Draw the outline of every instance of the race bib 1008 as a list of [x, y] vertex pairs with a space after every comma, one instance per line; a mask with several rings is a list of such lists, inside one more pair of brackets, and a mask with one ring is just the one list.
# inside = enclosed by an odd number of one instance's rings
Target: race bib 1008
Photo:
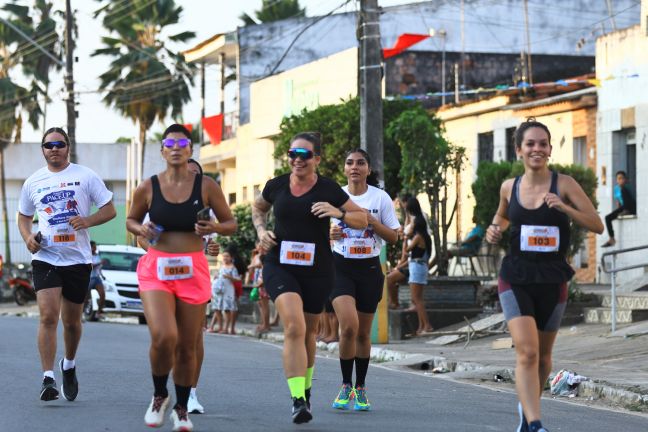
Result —
[[520, 251], [539, 252], [556, 252], [559, 250], [560, 242], [560, 232], [558, 227], [554, 226], [521, 225], [520, 242]]
[[193, 264], [191, 256], [180, 256], [176, 257], [157, 257], [157, 275], [159, 280], [173, 280], [188, 279], [193, 276]]
[[369, 258], [373, 256], [373, 239], [369, 238], [344, 238], [344, 257], [352, 259], [360, 259]]
[[288, 264], [304, 266], [313, 266], [315, 255], [315, 243], [309, 243], [286, 241], [282, 241], [280, 251], [280, 264]]

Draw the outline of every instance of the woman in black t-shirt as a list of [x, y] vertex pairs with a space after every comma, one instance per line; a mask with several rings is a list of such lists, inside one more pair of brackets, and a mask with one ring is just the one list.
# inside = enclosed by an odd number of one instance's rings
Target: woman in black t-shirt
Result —
[[[353, 228], [365, 228], [367, 224], [366, 213], [352, 201], [339, 185], [332, 180], [318, 175], [316, 169], [320, 162], [321, 141], [318, 133], [301, 133], [292, 138], [288, 154], [291, 172], [268, 181], [262, 193], [255, 201], [252, 211], [253, 222], [259, 238], [261, 248], [267, 253], [264, 259], [263, 278], [266, 290], [275, 303], [284, 328], [284, 369], [293, 400], [292, 419], [296, 424], [311, 421], [310, 404], [310, 394], [316, 346], [315, 336], [319, 317], [333, 287], [334, 273], [333, 259], [329, 239], [329, 225], [331, 216], [340, 219]], [[266, 230], [266, 216], [272, 207], [275, 218], [275, 232]]]
[[524, 175], [504, 182], [501, 187], [499, 206], [485, 237], [491, 244], [501, 240], [503, 231], [510, 227], [510, 241], [509, 250], [502, 263], [498, 288], [500, 301], [516, 351], [516, 386], [519, 400], [518, 409], [520, 421], [517, 431], [547, 432], [540, 422], [540, 395], [551, 370], [551, 354], [567, 299], [567, 283], [574, 273], [566, 259], [570, 235], [569, 218], [586, 229], [600, 234], [604, 227], [594, 207], [581, 187], [572, 177], [550, 171], [547, 163], [552, 151], [549, 128], [531, 118], [519, 126], [515, 133], [516, 153], [525, 166]]

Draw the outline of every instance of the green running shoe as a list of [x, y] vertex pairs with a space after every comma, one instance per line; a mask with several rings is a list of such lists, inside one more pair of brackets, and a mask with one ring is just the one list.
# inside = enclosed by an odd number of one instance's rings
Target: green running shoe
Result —
[[349, 409], [349, 405], [351, 401], [354, 397], [354, 389], [352, 385], [348, 384], [343, 384], [336, 398], [332, 403], [332, 407], [338, 409]]
[[355, 400], [354, 405], [354, 411], [367, 411], [371, 410], [371, 405], [366, 395], [366, 387], [358, 387], [354, 389]]

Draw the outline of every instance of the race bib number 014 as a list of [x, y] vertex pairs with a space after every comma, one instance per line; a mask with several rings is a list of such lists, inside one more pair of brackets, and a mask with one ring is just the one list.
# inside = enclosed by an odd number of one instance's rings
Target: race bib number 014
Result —
[[523, 225], [521, 226], [520, 245], [520, 250], [532, 252], [556, 252], [559, 250], [560, 242], [560, 232], [558, 227], [554, 226], [545, 226]]
[[280, 258], [280, 264], [288, 264], [304, 266], [313, 266], [315, 255], [315, 243], [309, 243], [286, 241], [281, 241]]
[[368, 258], [372, 257], [373, 249], [373, 239], [365, 238], [356, 239], [350, 238], [345, 238], [344, 241], [344, 257], [352, 259], [361, 259]]
[[181, 256], [177, 257], [157, 257], [157, 275], [159, 280], [175, 280], [188, 279], [193, 276], [193, 264], [191, 256]]

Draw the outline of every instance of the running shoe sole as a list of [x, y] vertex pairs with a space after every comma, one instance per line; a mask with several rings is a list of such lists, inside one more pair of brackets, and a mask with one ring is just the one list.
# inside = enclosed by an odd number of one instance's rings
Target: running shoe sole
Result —
[[301, 424], [309, 422], [313, 418], [311, 413], [306, 409], [303, 409], [293, 414], [293, 423], [297, 424]]
[[42, 390], [40, 394], [40, 400], [43, 401], [50, 401], [59, 399], [59, 394], [58, 390], [54, 387], [49, 387], [42, 389]]

